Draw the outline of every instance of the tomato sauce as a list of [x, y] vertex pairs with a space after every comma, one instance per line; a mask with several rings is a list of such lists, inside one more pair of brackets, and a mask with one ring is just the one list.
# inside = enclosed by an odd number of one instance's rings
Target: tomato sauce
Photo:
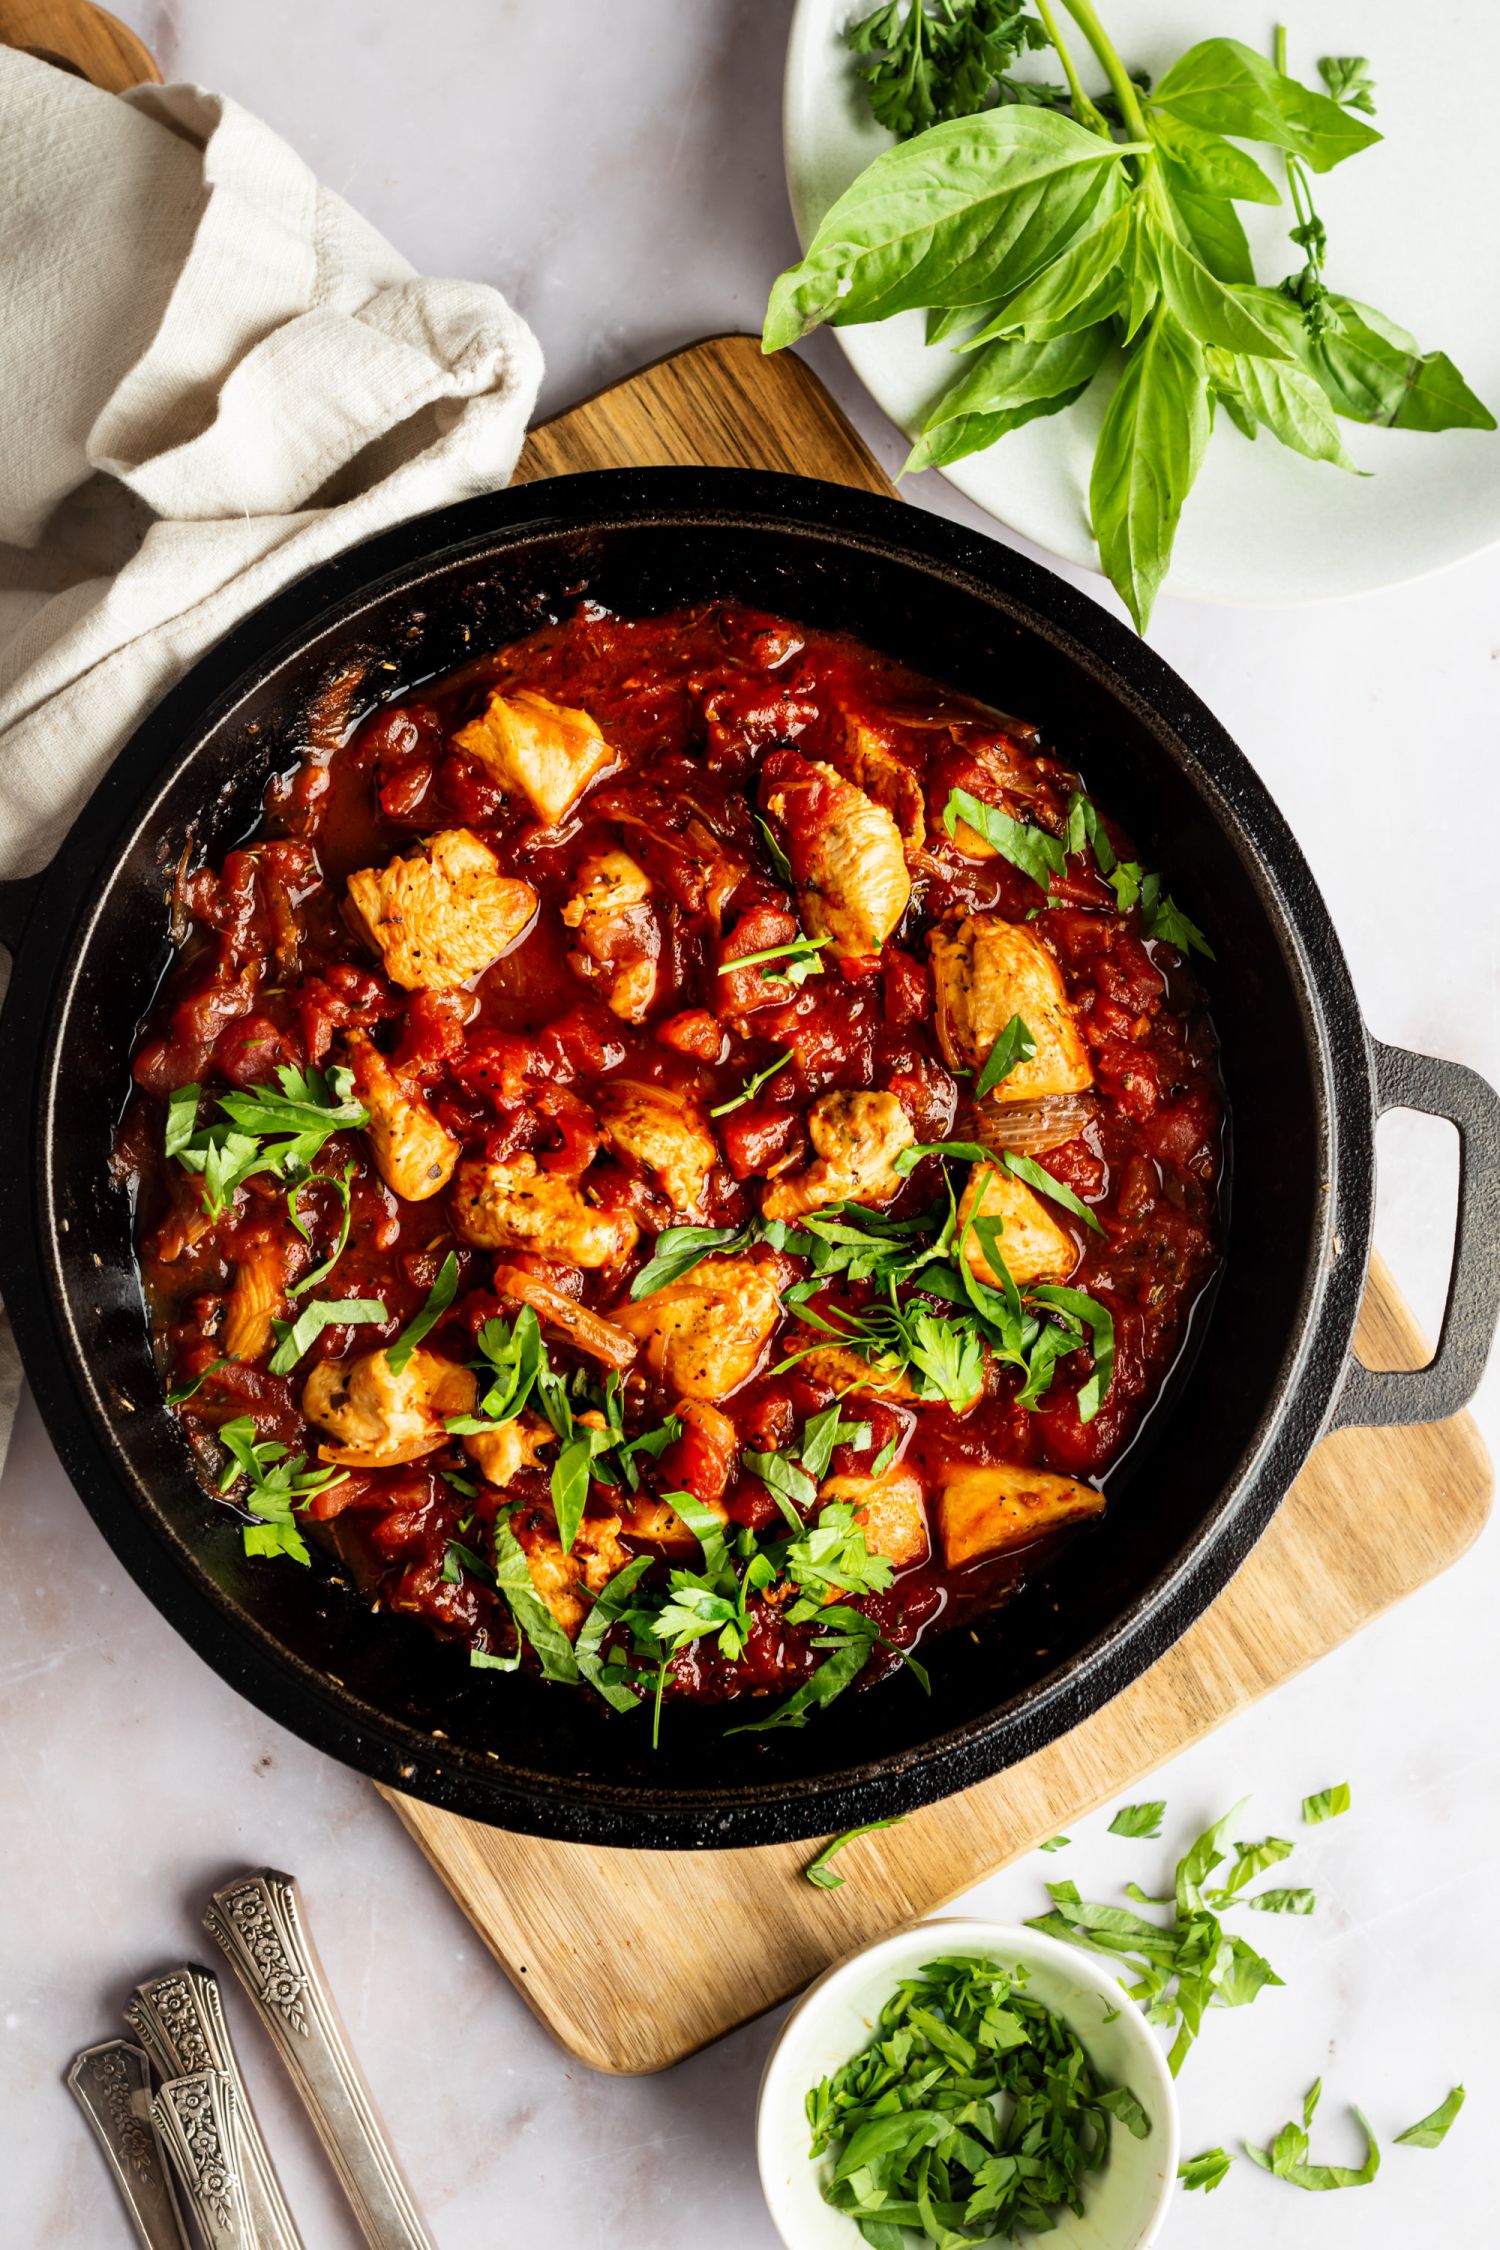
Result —
[[[1104, 850], [1059, 848], [1049, 887], [944, 819], [958, 790], [1062, 845], [1079, 781], [1030, 726], [997, 716], [856, 643], [729, 603], [626, 619], [589, 606], [360, 721], [269, 788], [261, 831], [222, 861], [179, 878], [178, 919], [189, 933], [139, 1041], [116, 1163], [138, 1184], [139, 1251], [159, 1359], [180, 1419], [211, 1490], [224, 1464], [216, 1430], [239, 1417], [315, 1469], [331, 1431], [303, 1409], [310, 1374], [389, 1347], [455, 1258], [458, 1286], [424, 1348], [462, 1367], [487, 1321], [513, 1321], [524, 1298], [622, 1318], [659, 1234], [689, 1224], [747, 1237], [725, 1254], [769, 1271], [783, 1308], [748, 1377], [726, 1386], [658, 1452], [635, 1457], [642, 1502], [685, 1490], [760, 1541], [789, 1535], [785, 1509], [742, 1453], [795, 1455], [809, 1419], [840, 1398], [861, 1440], [837, 1445], [824, 1477], [906, 1473], [923, 1492], [929, 1552], [850, 1604], [879, 1627], [866, 1681], [923, 1637], [999, 1602], [1053, 1540], [1021, 1540], [950, 1568], [940, 1505], [945, 1478], [1002, 1462], [1098, 1485], [1158, 1398], [1216, 1262], [1223, 1116], [1208, 1009], [1185, 959], [1104, 871], [1131, 848], [1103, 811]], [[940, 1035], [931, 932], [991, 917], [1027, 930], [1057, 966], [1089, 1081], [1026, 1145], [1095, 1224], [1059, 1200], [1044, 1208], [1069, 1245], [1066, 1286], [1105, 1308], [1113, 1325], [1113, 1375], [1089, 1415], [1090, 1350], [1065, 1352], [1035, 1404], [1018, 1404], [1022, 1373], [986, 1351], [978, 1400], [911, 1396], [885, 1374], [870, 1386], [814, 1356], [834, 1340], [803, 1320], [810, 1260], [758, 1223], [769, 1183], [800, 1179], [816, 1159], [812, 1126], [825, 1096], [891, 1095], [915, 1144], [982, 1139], [996, 1117]], [[492, 1484], [457, 1435], [442, 1435], [415, 1459], [353, 1466], [295, 1510], [300, 1524], [380, 1606], [417, 1615], [459, 1646], [504, 1657], [517, 1648], [517, 1621], [488, 1568], [497, 1517], [512, 1525], [557, 1622], [572, 1635], [607, 1573], [585, 1554], [653, 1555], [650, 1584], [702, 1562], [694, 1546], [664, 1555], [630, 1531], [637, 1504], [619, 1481], [590, 1483], [581, 1542], [559, 1563], [548, 1453]], [[411, 1202], [390, 1186], [363, 1129], [333, 1132], [290, 1206], [286, 1177], [252, 1172], [216, 1219], [204, 1210], [201, 1177], [163, 1154], [166, 1101], [189, 1083], [211, 1097], [272, 1084], [277, 1069], [340, 1068], [363, 1039], [471, 1165], [526, 1168], [622, 1226], [630, 1247], [601, 1266], [571, 1257], [568, 1238], [492, 1250], [459, 1230], [451, 1191]], [[528, 926], [481, 972], [446, 990], [403, 987], [347, 905], [347, 878], [465, 830], [537, 898]], [[455, 738], [499, 690], [589, 715], [613, 757], [555, 823]], [[867, 951], [825, 940], [801, 982], [743, 956], [796, 946], [841, 903], [828, 867], [856, 791], [896, 828], [911, 894], [892, 931]], [[785, 1590], [751, 1600], [740, 1654], [705, 1634], [668, 1657], [669, 1693], [713, 1699], [787, 1692], [816, 1669], [818, 1624], [787, 1624]], [[610, 1139], [610, 1089], [644, 1086], [706, 1125], [713, 1159], [689, 1212], [651, 1163]], [[309, 1299], [290, 1291], [338, 1245], [343, 1181], [348, 1193], [348, 1241], [313, 1298], [379, 1300], [384, 1319], [323, 1325], [287, 1375], [269, 1373], [274, 1340]], [[683, 1402], [644, 1346], [622, 1372], [625, 1428], [655, 1430]], [[932, 1155], [871, 1207], [892, 1223], [942, 1209], [948, 1173]], [[577, 909], [587, 869], [621, 854], [643, 896], [601, 915]], [[605, 1370], [568, 1327], [540, 1318], [553, 1369], [599, 1383]], [[867, 1281], [840, 1278], [810, 1304], [856, 1320], [880, 1294]], [[258, 1260], [273, 1309], [241, 1350], [245, 1272]], [[918, 1300], [941, 1318], [955, 1313], [942, 1293]]]

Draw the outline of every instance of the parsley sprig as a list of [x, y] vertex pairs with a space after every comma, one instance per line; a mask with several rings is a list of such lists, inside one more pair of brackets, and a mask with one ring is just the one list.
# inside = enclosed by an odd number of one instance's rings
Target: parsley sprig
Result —
[[269, 1173], [288, 1182], [301, 1181], [332, 1134], [344, 1128], [361, 1128], [369, 1124], [369, 1112], [354, 1094], [353, 1074], [337, 1066], [326, 1072], [283, 1065], [276, 1069], [277, 1088], [263, 1085], [214, 1097], [225, 1119], [201, 1127], [196, 1123], [203, 1090], [196, 1082], [178, 1089], [169, 1098], [164, 1141], [165, 1155], [202, 1178], [201, 1196], [205, 1212], [214, 1219], [229, 1209], [236, 1188], [253, 1174]]

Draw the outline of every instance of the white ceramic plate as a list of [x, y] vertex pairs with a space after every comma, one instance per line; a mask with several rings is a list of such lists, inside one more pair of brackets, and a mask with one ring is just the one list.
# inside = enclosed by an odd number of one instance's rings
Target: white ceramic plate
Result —
[[1091, 2180], [1081, 2217], [1065, 2212], [1047, 2242], [1050, 2250], [1143, 2250], [1155, 2240], [1173, 2193], [1180, 2150], [1176, 2096], [1161, 2047], [1107, 1968], [1080, 1951], [1032, 1931], [977, 1919], [951, 1918], [919, 1924], [866, 1948], [829, 1970], [808, 1989], [785, 2023], [763, 2074], [757, 2118], [757, 2154], [762, 2184], [773, 2221], [787, 2250], [862, 2250], [856, 2224], [823, 2200], [819, 2182], [830, 2161], [809, 2159], [805, 2094], [865, 2046], [879, 2011], [900, 1979], [937, 1958], [966, 1953], [1029, 1970], [1028, 1992], [1073, 2026], [1100, 2075], [1135, 2092], [1151, 2120], [1150, 2134], [1138, 2140], [1119, 2127], [1112, 2132], [1109, 2159]]
[[[1330, 283], [1414, 331], [1422, 350], [1444, 349], [1487, 405], [1500, 410], [1500, 134], [1494, 119], [1494, 87], [1500, 83], [1500, 8], [1491, 0], [1431, 0], [1414, 14], [1409, 0], [1328, 0], [1290, 11], [1292, 73], [1315, 83], [1319, 54], [1360, 52], [1370, 57], [1383, 142], [1318, 179], [1316, 203], [1328, 229]], [[1264, 433], [1251, 446], [1222, 419], [1179, 532], [1168, 591], [1188, 598], [1240, 604], [1296, 604], [1366, 592], [1429, 573], [1500, 540], [1500, 432], [1452, 431], [1436, 436], [1339, 425], [1367, 479], [1299, 459]], [[783, 132], [794, 217], [804, 245], [827, 208], [890, 138], [870, 117], [839, 32], [874, 0], [798, 0], [787, 60]], [[1088, 474], [1106, 387], [1099, 383], [1076, 409], [1031, 424], [941, 473], [993, 517], [1070, 562], [1098, 569], [1085, 511]], [[1157, 75], [1203, 36], [1229, 35], [1266, 50], [1277, 13], [1242, 0], [1104, 0], [1100, 14], [1127, 63]], [[949, 348], [925, 346], [921, 314], [833, 331], [874, 400], [909, 434], [955, 366]], [[1240, 204], [1260, 275], [1274, 281], [1301, 262], [1285, 235], [1291, 210]], [[1025, 75], [1057, 77], [1046, 55], [1027, 59]]]

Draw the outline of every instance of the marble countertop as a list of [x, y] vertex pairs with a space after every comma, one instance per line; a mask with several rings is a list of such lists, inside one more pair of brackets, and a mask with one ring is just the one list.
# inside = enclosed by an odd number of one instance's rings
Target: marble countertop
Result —
[[[750, 2134], [757, 2077], [777, 2023], [768, 2017], [659, 2079], [610, 2081], [567, 2059], [538, 2027], [370, 1787], [265, 1720], [202, 1666], [130, 1584], [73, 1496], [27, 1403], [0, 1490], [0, 2206], [0, 2238], [22, 2250], [106, 2250], [126, 2237], [115, 2195], [60, 2081], [72, 2049], [110, 2030], [127, 1987], [148, 1968], [203, 1951], [196, 1917], [209, 1888], [241, 1866], [272, 1863], [298, 1872], [354, 2040], [442, 2250], [483, 2250], [550, 2237], [582, 2250], [629, 2235], [663, 2250], [771, 2250]], [[769, 280], [795, 253], [779, 163], [779, 74], [789, 0], [429, 0], [419, 11], [384, 0], [116, 0], [173, 75], [221, 86], [267, 118], [419, 266], [497, 281], [538, 329], [549, 360], [543, 410], [560, 406], [671, 347], [713, 330], [757, 328]], [[1212, 2023], [1182, 2082], [1185, 2149], [1269, 2137], [1321, 2072], [1320, 2154], [1356, 2161], [1352, 2099], [1388, 2138], [1466, 2078], [1471, 2106], [1440, 2153], [1393, 2150], [1369, 2191], [1306, 2200], [1241, 2163], [1213, 2199], [1181, 2198], [1160, 2238], [1166, 2250], [1259, 2250], [1271, 2229], [1290, 2250], [1393, 2250], [1412, 2241], [1479, 2242], [1492, 2233], [1493, 2037], [1500, 1981], [1485, 1905], [1500, 1853], [1495, 1737], [1500, 1546], [1492, 1532], [1453, 1572], [1155, 1777], [1176, 1839], [1248, 1792], [1247, 1833], [1295, 1833], [1319, 1915], [1261, 1929], [1287, 1987]], [[1339, 607], [1238, 612], [1161, 601], [1153, 641], [1227, 724], [1279, 798], [1323, 885], [1375, 1032], [1500, 1075], [1500, 890], [1493, 871], [1500, 674], [1500, 550], [1434, 580]], [[1456, 1166], [1449, 1128], [1404, 1117], [1382, 1126], [1378, 1238], [1416, 1309], [1431, 1328], [1441, 1308]], [[240, 2011], [235, 2017], [256, 2093], [310, 2245], [353, 2246], [357, 2237], [276, 2067]], [[1043, 1875], [1071, 1874], [1098, 1896], [1130, 1874], [1154, 1888], [1167, 1847], [1105, 1837], [1106, 1814], [1075, 1825], [1070, 1853], [1005, 1870], [965, 1904], [1013, 1920], [1039, 1910]], [[903, 450], [823, 338], [807, 355], [887, 465]], [[1355, 1812], [1314, 1832], [1295, 1826], [1303, 1793], [1347, 1776]], [[913, 505], [981, 521], [931, 475], [907, 487]], [[1492, 1372], [1476, 1411], [1500, 1451], [1500, 1374]]]

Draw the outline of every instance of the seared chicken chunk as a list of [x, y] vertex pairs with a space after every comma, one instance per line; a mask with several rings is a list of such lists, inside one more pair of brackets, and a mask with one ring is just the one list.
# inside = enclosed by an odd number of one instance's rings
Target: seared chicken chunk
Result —
[[889, 732], [873, 720], [846, 713], [844, 743], [834, 757], [842, 774], [892, 815], [909, 851], [921, 850], [926, 840], [926, 810], [922, 787], [915, 771], [891, 743]]
[[534, 690], [517, 688], [493, 692], [483, 714], [456, 733], [455, 744], [485, 767], [506, 791], [526, 797], [539, 821], [554, 827], [571, 811], [594, 780], [615, 763], [615, 754], [590, 715], [581, 709], [559, 705]]
[[754, 1374], [779, 1320], [781, 1279], [777, 1267], [742, 1258], [708, 1258], [680, 1280], [615, 1309], [611, 1319], [639, 1339], [653, 1373], [687, 1399], [722, 1398]]
[[805, 926], [813, 937], [829, 937], [838, 956], [855, 959], [877, 954], [899, 925], [910, 898], [910, 883], [899, 829], [889, 812], [823, 762], [802, 760], [783, 753], [777, 776], [763, 796], [767, 811], [785, 826], [790, 844], [790, 860]]
[[949, 1568], [988, 1559], [1009, 1549], [1027, 1544], [1047, 1533], [1103, 1512], [1105, 1496], [1090, 1486], [1061, 1475], [1021, 1465], [1003, 1464], [989, 1467], [955, 1466], [945, 1475], [937, 1500], [937, 1519], [945, 1560]]
[[803, 1173], [768, 1186], [761, 1200], [765, 1218], [786, 1221], [844, 1200], [878, 1208], [891, 1202], [904, 1184], [894, 1161], [915, 1139], [913, 1128], [898, 1098], [885, 1091], [836, 1091], [820, 1097], [809, 1111], [806, 1126], [818, 1157]]
[[856, 1510], [856, 1527], [862, 1532], [869, 1553], [887, 1558], [899, 1570], [925, 1561], [931, 1547], [920, 1479], [905, 1469], [893, 1468], [878, 1478], [856, 1474], [826, 1478], [819, 1489], [820, 1504], [851, 1504]]
[[235, 1264], [233, 1283], [229, 1294], [222, 1341], [225, 1358], [245, 1362], [257, 1360], [271, 1342], [273, 1317], [283, 1316], [287, 1305], [281, 1247], [274, 1235], [257, 1235], [244, 1247]]
[[461, 1152], [461, 1144], [437, 1121], [420, 1089], [398, 1076], [366, 1032], [350, 1031], [344, 1043], [354, 1074], [358, 1093], [370, 1114], [367, 1135], [378, 1172], [394, 1193], [408, 1201], [422, 1201], [441, 1191], [451, 1177]]
[[595, 1597], [631, 1558], [619, 1543], [620, 1519], [614, 1515], [582, 1518], [571, 1551], [564, 1552], [553, 1523], [544, 1515], [519, 1510], [515, 1523], [516, 1538], [525, 1552], [533, 1587], [569, 1639], [575, 1638]]
[[[884, 1369], [874, 1366], [848, 1347], [820, 1344], [802, 1352], [799, 1362], [802, 1371], [812, 1379], [834, 1385], [841, 1396], [864, 1390], [882, 1398], [907, 1404], [916, 1403], [917, 1394], [906, 1375], [898, 1368]], [[812, 1330], [804, 1329], [803, 1334], [813, 1334]]]
[[537, 895], [528, 883], [502, 874], [494, 854], [468, 828], [434, 833], [423, 850], [392, 860], [384, 870], [366, 869], [349, 876], [348, 895], [361, 931], [381, 954], [391, 981], [411, 990], [457, 987], [489, 967], [524, 931], [536, 913]]
[[[1045, 1204], [1028, 1186], [1002, 1167], [998, 1158], [994, 1165], [973, 1164], [957, 1211], [961, 1230], [972, 1216], [1000, 1222], [999, 1251], [1017, 1285], [1065, 1282], [1079, 1260], [1075, 1242], [1052, 1218]], [[971, 1230], [964, 1241], [964, 1254], [971, 1271], [983, 1281], [997, 1287], [1001, 1279], [988, 1258], [976, 1231]]]
[[625, 851], [614, 849], [587, 855], [579, 867], [575, 892], [561, 910], [563, 924], [577, 932], [578, 947], [568, 955], [569, 966], [587, 983], [601, 991], [612, 1011], [624, 1021], [641, 1022], [648, 1017], [656, 992], [662, 933], [651, 905], [652, 883], [642, 868]]
[[345, 1361], [322, 1361], [308, 1376], [301, 1399], [304, 1415], [340, 1442], [319, 1447], [321, 1459], [353, 1467], [373, 1468], [394, 1466], [421, 1458], [446, 1442], [445, 1418], [470, 1414], [477, 1388], [471, 1371], [423, 1348], [416, 1348], [399, 1374], [391, 1370], [384, 1350]]
[[[678, 1560], [698, 1556], [701, 1542], [667, 1500], [642, 1493], [621, 1497], [620, 1504], [625, 1510], [620, 1527], [623, 1537], [663, 1555]], [[721, 1521], [729, 1520], [721, 1503], [705, 1502]]]
[[929, 943], [936, 987], [938, 1037], [949, 1063], [957, 1068], [981, 1070], [996, 1040], [1014, 1016], [1019, 1015], [1032, 1035], [1036, 1052], [1007, 1076], [988, 1098], [1003, 1104], [1080, 1091], [1093, 1083], [1092, 1067], [1067, 1000], [1061, 972], [1053, 955], [1028, 927], [991, 914], [970, 915], [956, 930], [946, 924], [932, 930]]
[[486, 1430], [464, 1436], [462, 1442], [465, 1451], [476, 1464], [487, 1482], [499, 1487], [507, 1486], [520, 1469], [540, 1466], [540, 1451], [555, 1441], [551, 1426], [529, 1411]]
[[596, 1106], [605, 1137], [614, 1151], [639, 1163], [653, 1172], [675, 1210], [686, 1218], [701, 1218], [707, 1180], [719, 1153], [715, 1138], [700, 1108], [687, 1097], [649, 1083], [612, 1081], [599, 1092]]
[[485, 1249], [533, 1252], [591, 1270], [607, 1266], [626, 1254], [636, 1239], [636, 1224], [626, 1211], [603, 1211], [586, 1202], [575, 1184], [541, 1170], [532, 1155], [522, 1152], [501, 1163], [469, 1158], [458, 1167], [452, 1204], [455, 1229], [463, 1240]]

